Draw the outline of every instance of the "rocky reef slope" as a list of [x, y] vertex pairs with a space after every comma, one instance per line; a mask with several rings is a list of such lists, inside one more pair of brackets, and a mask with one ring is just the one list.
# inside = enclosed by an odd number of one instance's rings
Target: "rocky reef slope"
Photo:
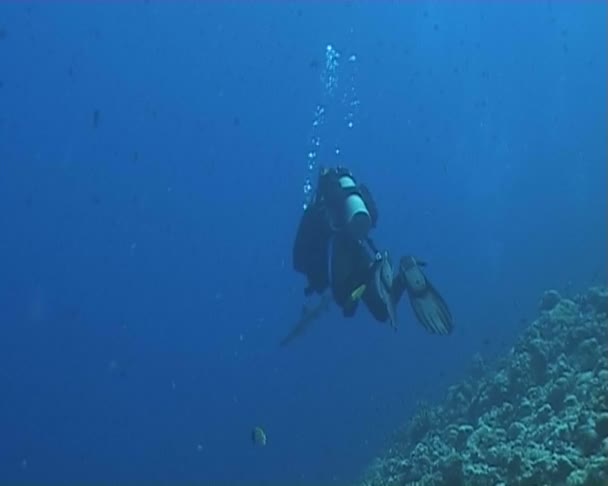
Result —
[[545, 292], [540, 304], [541, 316], [529, 326], [509, 354], [489, 369], [478, 356], [471, 377], [459, 384], [450, 387], [442, 404], [420, 409], [403, 430], [398, 433], [395, 442], [385, 454], [371, 465], [360, 486], [392, 486], [469, 485], [473, 486], [608, 485], [608, 294], [605, 288], [594, 287], [572, 299], [563, 298], [555, 291]]

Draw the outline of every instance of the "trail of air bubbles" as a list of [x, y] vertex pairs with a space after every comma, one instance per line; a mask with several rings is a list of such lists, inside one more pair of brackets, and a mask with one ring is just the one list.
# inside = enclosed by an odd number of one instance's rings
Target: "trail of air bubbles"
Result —
[[349, 81], [343, 96], [343, 103], [346, 108], [346, 114], [344, 120], [348, 129], [352, 129], [354, 126], [356, 117], [358, 113], [360, 102], [356, 90], [355, 78], [357, 74], [356, 55], [352, 54], [348, 60], [348, 71]]
[[334, 96], [333, 95], [338, 86], [338, 72], [340, 53], [330, 44], [326, 46], [325, 61], [325, 68], [321, 75], [321, 79], [324, 85], [326, 93], [330, 96]]
[[[323, 88], [322, 96], [324, 103], [320, 103], [315, 108], [311, 128], [310, 143], [307, 155], [307, 176], [303, 185], [304, 199], [303, 208], [306, 209], [311, 202], [313, 195], [313, 178], [316, 174], [318, 160], [321, 152], [322, 140], [321, 134], [326, 123], [327, 113], [327, 107], [331, 106], [339, 87], [339, 74], [341, 54], [329, 43], [325, 49], [325, 64], [320, 77]], [[348, 69], [346, 75], [347, 83], [341, 97], [342, 104], [347, 111], [342, 121], [348, 129], [353, 128], [358, 111], [359, 103], [355, 87], [356, 67], [356, 57], [353, 53], [348, 59]], [[339, 157], [341, 153], [340, 147], [336, 143], [333, 156]]]

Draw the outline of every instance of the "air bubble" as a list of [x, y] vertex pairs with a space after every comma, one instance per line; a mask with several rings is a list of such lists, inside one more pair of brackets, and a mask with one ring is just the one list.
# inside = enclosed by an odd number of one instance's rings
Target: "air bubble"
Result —
[[[345, 57], [346, 63], [340, 63], [341, 53], [329, 42], [325, 47], [325, 62], [320, 77], [323, 89], [323, 102], [316, 105], [312, 117], [308, 151], [306, 158], [306, 166], [308, 170], [308, 176], [303, 186], [304, 199], [303, 208], [306, 209], [311, 203], [314, 196], [314, 189], [311, 177], [317, 166], [317, 159], [333, 158], [341, 156], [341, 149], [337, 144], [333, 144], [333, 157], [331, 148], [322, 149], [325, 135], [326, 125], [330, 125], [333, 131], [337, 121], [341, 126], [339, 133], [333, 132], [328, 135], [341, 145], [340, 138], [346, 131], [353, 128], [356, 120], [359, 104], [355, 86], [355, 80], [357, 55], [353, 53]], [[334, 113], [338, 108], [339, 112]], [[330, 117], [326, 118], [329, 112]]]

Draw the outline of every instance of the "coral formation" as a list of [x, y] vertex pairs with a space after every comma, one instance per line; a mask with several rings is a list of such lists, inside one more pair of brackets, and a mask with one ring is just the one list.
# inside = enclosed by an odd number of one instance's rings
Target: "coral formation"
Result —
[[479, 356], [474, 357], [472, 375], [463, 382], [450, 387], [443, 402], [434, 406], [425, 405], [398, 434], [392, 446], [369, 467], [360, 486], [389, 486], [472, 485], [477, 486], [608, 485], [608, 378], [607, 331], [608, 293], [606, 288], [594, 287], [570, 300], [562, 297], [555, 291], [546, 291], [540, 302], [540, 316], [527, 328], [514, 347], [492, 367], [487, 367]]

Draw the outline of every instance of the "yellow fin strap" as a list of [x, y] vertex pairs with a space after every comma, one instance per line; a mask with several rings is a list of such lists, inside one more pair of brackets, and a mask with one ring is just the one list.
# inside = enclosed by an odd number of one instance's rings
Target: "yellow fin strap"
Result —
[[362, 284], [354, 290], [351, 294], [351, 301], [355, 301], [359, 300], [365, 291], [366, 289], [366, 284]]

